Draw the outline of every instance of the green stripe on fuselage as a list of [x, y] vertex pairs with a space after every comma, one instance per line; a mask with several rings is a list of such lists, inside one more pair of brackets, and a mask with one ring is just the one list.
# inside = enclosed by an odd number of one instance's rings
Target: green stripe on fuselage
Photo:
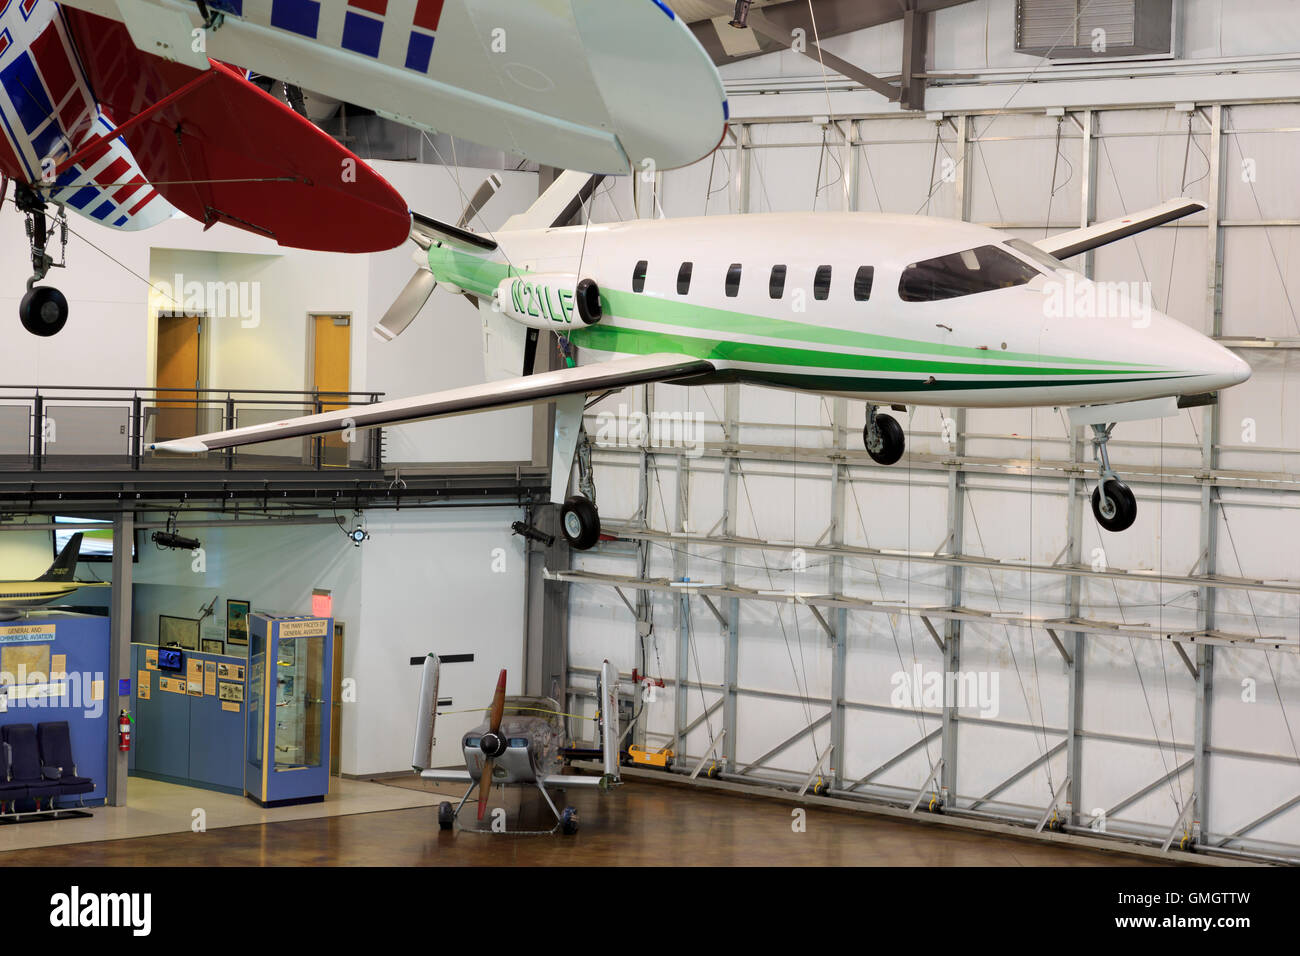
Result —
[[571, 330], [570, 339], [581, 347], [626, 354], [671, 353], [718, 361], [776, 366], [839, 369], [857, 372], [912, 372], [928, 376], [945, 373], [1043, 378], [1059, 376], [1106, 375], [1117, 381], [1130, 381], [1158, 377], [1136, 371], [1088, 368], [1037, 367], [938, 361], [863, 354], [852, 354], [657, 332], [598, 324]]
[[[674, 352], [706, 359], [833, 368], [861, 371], [906, 371], [1029, 376], [1087, 375], [1133, 376], [1115, 381], [1170, 376], [1176, 371], [1158, 366], [1014, 352], [999, 352], [884, 336], [737, 312], [606, 288], [601, 290], [602, 309], [606, 315], [713, 334], [705, 338], [602, 324], [570, 331], [570, 338], [580, 346], [628, 354]], [[503, 279], [529, 272], [441, 245], [428, 249], [429, 264], [436, 278], [488, 299]], [[900, 352], [968, 360], [948, 362], [833, 352], [814, 349], [732, 341], [731, 335], [781, 339], [804, 345], [831, 345], [883, 352]], [[993, 353], [999, 360], [1037, 363], [1030, 367], [989, 363]]]

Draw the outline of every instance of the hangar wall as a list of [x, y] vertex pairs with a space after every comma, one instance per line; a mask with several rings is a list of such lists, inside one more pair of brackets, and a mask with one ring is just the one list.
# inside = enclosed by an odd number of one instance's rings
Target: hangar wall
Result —
[[[1175, 419], [1121, 424], [1111, 447], [1115, 466], [1139, 495], [1138, 524], [1120, 536], [1099, 530], [1086, 503], [1096, 474], [1088, 446], [1057, 411], [910, 409], [902, 419], [912, 455], [892, 468], [875, 467], [861, 450], [862, 404], [741, 387], [652, 387], [610, 398], [590, 410], [588, 431], [637, 412], [684, 413], [701, 447], [596, 445], [594, 459], [601, 518], [632, 540], [574, 557], [579, 571], [623, 576], [628, 601], [641, 583], [653, 634], [641, 651], [632, 614], [606, 580], [570, 584], [570, 661], [577, 706], [586, 705], [602, 657], [667, 681], [643, 707], [647, 744], [674, 747], [689, 768], [724, 728], [720, 749], [739, 778], [797, 785], [821, 765], [837, 792], [904, 803], [936, 791], [960, 813], [1034, 822], [1055, 803], [1079, 825], [1156, 841], [1197, 831], [1210, 846], [1294, 859], [1300, 852], [1300, 665], [1298, 423], [1293, 411], [1300, 271], [1296, 264], [1299, 105], [1291, 101], [1244, 103], [1235, 94], [1181, 112], [1138, 80], [1091, 64], [1090, 93], [1103, 105], [1061, 117], [1006, 107], [1011, 87], [963, 90], [977, 106], [934, 119], [901, 114], [872, 95], [812, 92], [731, 98], [738, 120], [717, 156], [641, 188], [640, 209], [672, 216], [819, 209], [928, 213], [998, 225], [1030, 240], [1187, 194], [1211, 202], [1209, 212], [1116, 244], [1073, 264], [1099, 279], [1144, 282], [1157, 309], [1241, 347], [1255, 374], [1214, 408], [1185, 410]], [[1009, 42], [1008, 2], [965, 5], [934, 15], [933, 42], [939, 69], [1006, 63], [994, 44], [980, 63], [985, 16]], [[1223, 17], [1224, 56], [1270, 52], [1243, 48], [1244, 36], [1267, 37], [1254, 14], [1234, 5], [1188, 3], [1188, 43], [1207, 57], [1205, 17]], [[992, 704], [943, 709], [899, 696], [918, 666], [924, 675], [961, 672], [980, 682]], [[787, 55], [758, 58], [725, 71], [772, 90], [817, 64]], [[828, 42], [837, 51], [900, 48], [879, 30]], [[593, 205], [594, 218], [621, 218], [634, 206], [624, 184]], [[743, 598], [669, 585], [687, 579], [696, 586], [748, 588]], [[1174, 644], [1163, 635], [1199, 631], [1212, 639]], [[1041, 622], [1065, 618], [1094, 622], [1080, 631]], [[1043, 75], [1033, 95], [1050, 103], [1055, 86]], [[1277, 85], [1262, 77], [1254, 96], [1270, 101]], [[1295, 18], [1265, 4], [1289, 31]], [[1237, 580], [1209, 587], [1199, 573]], [[834, 122], [812, 120], [832, 103]]]

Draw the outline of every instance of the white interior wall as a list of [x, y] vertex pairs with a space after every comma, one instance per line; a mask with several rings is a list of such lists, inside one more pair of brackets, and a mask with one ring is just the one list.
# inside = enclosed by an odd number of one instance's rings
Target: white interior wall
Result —
[[[8, 360], [4, 386], [149, 387], [155, 382], [157, 310], [179, 307], [162, 294], [179, 273], [189, 282], [256, 283], [262, 309], [254, 325], [238, 315], [213, 316], [209, 321], [207, 387], [301, 390], [307, 386], [309, 313], [331, 312], [352, 314], [352, 391], [378, 391], [391, 399], [483, 381], [479, 316], [461, 297], [437, 292], [404, 335], [394, 342], [379, 342], [369, 332], [413, 272], [413, 243], [382, 253], [352, 256], [281, 248], [272, 241], [219, 224], [206, 232], [199, 223], [182, 217], [139, 233], [121, 233], [71, 214], [67, 269], [52, 271], [47, 281], [61, 289], [70, 301], [70, 320], [62, 333], [46, 339], [30, 335], [17, 323], [17, 306], [24, 289], [27, 242], [20, 215], [0, 216], [0, 255], [16, 266], [0, 293], [0, 346]], [[398, 463], [526, 461], [531, 457], [532, 410], [518, 408], [481, 417], [395, 427], [387, 432], [388, 461]], [[417, 212], [454, 222], [484, 175], [484, 170], [385, 162], [374, 164]], [[489, 232], [537, 196], [536, 173], [504, 171], [502, 189], [473, 227]]]

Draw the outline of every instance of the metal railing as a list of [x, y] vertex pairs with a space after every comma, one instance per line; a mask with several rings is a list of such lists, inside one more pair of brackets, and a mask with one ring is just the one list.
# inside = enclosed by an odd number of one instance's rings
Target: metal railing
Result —
[[154, 471], [282, 469], [299, 471], [332, 469], [381, 470], [383, 447], [382, 429], [358, 430], [352, 433], [284, 439], [194, 455], [150, 451], [152, 443], [238, 427], [258, 424], [350, 406], [378, 403], [384, 393], [309, 390], [52, 386], [0, 385], [0, 471], [111, 470]]

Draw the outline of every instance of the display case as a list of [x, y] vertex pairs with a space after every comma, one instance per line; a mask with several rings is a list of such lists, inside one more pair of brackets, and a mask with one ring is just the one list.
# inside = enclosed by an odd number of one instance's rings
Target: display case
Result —
[[318, 801], [328, 792], [331, 707], [333, 622], [331, 618], [254, 613], [249, 615], [248, 695], [246, 724], [245, 795], [265, 806]]

